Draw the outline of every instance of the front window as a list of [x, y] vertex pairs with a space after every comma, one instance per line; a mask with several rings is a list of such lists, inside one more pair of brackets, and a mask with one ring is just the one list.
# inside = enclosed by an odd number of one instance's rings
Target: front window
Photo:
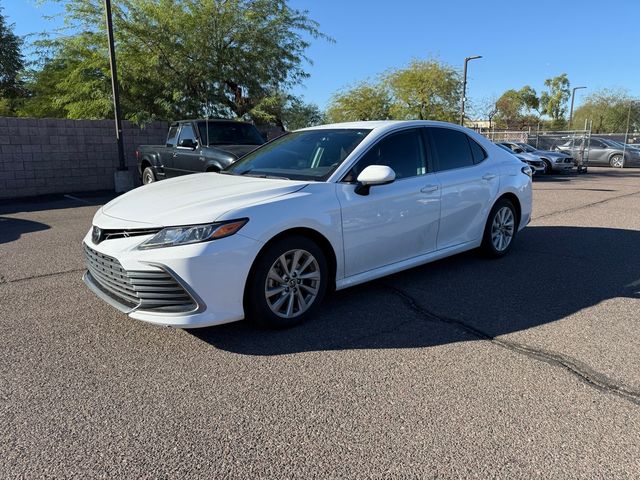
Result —
[[366, 136], [371, 130], [359, 129], [318, 129], [290, 133], [279, 138], [250, 153], [237, 162], [228, 167], [223, 172], [239, 175], [278, 177], [296, 180], [324, 181], [328, 178]]

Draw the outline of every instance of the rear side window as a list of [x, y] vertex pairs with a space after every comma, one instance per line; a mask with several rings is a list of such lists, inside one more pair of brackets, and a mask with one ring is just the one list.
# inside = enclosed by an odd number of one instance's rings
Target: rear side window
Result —
[[442, 171], [470, 166], [474, 165], [474, 158], [467, 135], [461, 131], [445, 128], [431, 127], [429, 130], [431, 136], [433, 147], [437, 155], [437, 166], [436, 171]]
[[176, 124], [175, 126], [171, 126], [169, 130], [166, 142], [166, 146], [169, 147], [173, 147], [175, 146], [178, 132], [178, 127]]
[[467, 136], [468, 141], [470, 146], [473, 158], [474, 163], [477, 164], [483, 161], [487, 157], [486, 153], [482, 147], [474, 140]]

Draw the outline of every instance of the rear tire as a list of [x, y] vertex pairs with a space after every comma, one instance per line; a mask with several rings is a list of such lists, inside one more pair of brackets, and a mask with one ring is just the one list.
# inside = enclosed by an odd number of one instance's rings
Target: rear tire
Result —
[[328, 268], [325, 256], [321, 248], [313, 241], [303, 235], [292, 235], [278, 240], [267, 246], [255, 261], [246, 284], [244, 299], [245, 318], [262, 327], [273, 328], [287, 328], [301, 323], [314, 313], [323, 299], [328, 285]]
[[508, 253], [512, 246], [517, 233], [519, 220], [513, 203], [505, 198], [499, 200], [493, 207], [490, 213], [485, 227], [481, 250], [488, 258], [500, 258], [504, 256]]
[[153, 183], [157, 180], [152, 168], [148, 166], [143, 170], [142, 177], [142, 184], [145, 185], [152, 183]]
[[624, 160], [623, 156], [619, 154], [615, 154], [610, 158], [609, 162], [611, 167], [618, 168], [624, 168]]

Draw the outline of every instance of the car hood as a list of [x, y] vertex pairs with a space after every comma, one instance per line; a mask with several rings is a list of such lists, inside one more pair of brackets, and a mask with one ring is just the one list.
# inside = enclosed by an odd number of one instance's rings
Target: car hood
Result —
[[524, 152], [516, 154], [518, 157], [524, 160], [530, 161], [534, 161], [539, 160], [539, 157], [536, 155], [530, 153]]
[[[216, 220], [229, 211], [259, 203], [272, 198], [293, 193], [305, 187], [308, 182], [238, 176], [213, 173], [200, 173], [152, 183], [135, 189], [111, 201], [100, 210], [101, 214], [124, 221], [121, 228], [135, 228], [141, 224], [159, 227], [205, 223]], [[114, 228], [109, 220], [109, 225], [103, 228]]]
[[556, 151], [536, 150], [535, 153], [536, 154], [554, 158], [565, 158], [570, 156], [566, 154], [558, 151]]

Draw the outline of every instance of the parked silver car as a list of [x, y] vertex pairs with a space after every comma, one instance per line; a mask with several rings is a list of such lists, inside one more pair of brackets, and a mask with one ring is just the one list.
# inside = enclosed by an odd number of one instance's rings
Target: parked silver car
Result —
[[544, 162], [544, 174], [550, 174], [554, 172], [561, 172], [572, 171], [575, 167], [575, 161], [572, 156], [562, 152], [556, 151], [539, 150], [529, 144], [522, 142], [501, 142], [501, 144], [509, 148], [515, 153], [522, 151], [534, 155]]
[[521, 162], [525, 163], [530, 166], [532, 171], [533, 175], [538, 175], [543, 173], [545, 169], [544, 162], [534, 155], [525, 152], [521, 149], [514, 150], [505, 145], [503, 141], [495, 144], [507, 151], [517, 157]]
[[592, 137], [590, 138], [582, 138], [570, 139], [557, 147], [559, 151], [575, 156], [586, 147], [588, 147], [588, 159], [589, 165], [606, 165], [617, 168], [622, 168], [632, 166], [640, 166], [640, 150], [631, 147], [627, 148], [623, 145], [615, 141], [600, 137]]

